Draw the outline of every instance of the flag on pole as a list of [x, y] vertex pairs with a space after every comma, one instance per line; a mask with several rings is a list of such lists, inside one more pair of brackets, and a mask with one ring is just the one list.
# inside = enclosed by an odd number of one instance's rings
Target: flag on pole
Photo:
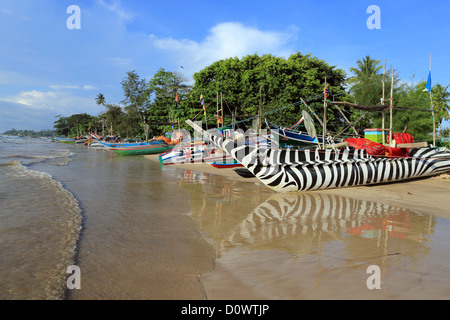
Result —
[[203, 98], [202, 93], [200, 97], [202, 108], [203, 106], [204, 114], [206, 117], [206, 109], [204, 103], [204, 102]]
[[429, 94], [431, 91], [431, 71], [430, 69], [429, 73], [426, 86], [424, 90], [423, 89], [424, 93], [426, 90]]
[[178, 93], [176, 93], [176, 97], [175, 102], [176, 100], [177, 115], [178, 121], [179, 123], [179, 104]]
[[324, 94], [327, 99], [329, 95], [329, 90], [327, 86], [325, 86], [324, 90]]

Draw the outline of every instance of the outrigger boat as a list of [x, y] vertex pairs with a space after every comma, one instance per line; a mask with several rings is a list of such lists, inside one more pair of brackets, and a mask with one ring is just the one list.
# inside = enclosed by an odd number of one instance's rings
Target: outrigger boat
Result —
[[118, 154], [126, 156], [141, 155], [156, 154], [165, 152], [170, 149], [171, 149], [176, 145], [171, 145], [164, 143], [139, 143], [141, 144], [123, 145], [116, 145], [107, 148], [113, 151]]
[[[309, 147], [316, 147], [323, 144], [323, 137], [317, 136], [313, 121], [307, 112], [303, 109], [301, 119], [294, 124], [290, 127], [286, 128], [276, 125], [270, 122], [266, 118], [265, 121], [267, 126], [270, 130], [272, 135], [281, 147], [291, 147], [295, 148], [296, 147], [300, 148]], [[298, 131], [297, 129], [303, 122], [306, 131]], [[338, 143], [342, 140], [333, 139], [335, 140], [330, 142], [329, 144], [334, 143]]]
[[278, 143], [283, 147], [287, 147], [291, 146], [296, 147], [316, 146], [323, 143], [323, 139], [320, 137], [315, 136], [315, 137], [310, 136], [307, 132], [297, 131], [290, 128], [284, 128], [271, 123], [266, 119], [266, 123], [275, 139], [277, 139]]
[[83, 143], [87, 141], [87, 139], [85, 139], [65, 138], [57, 137], [56, 140], [62, 143], [69, 144], [78, 144]]
[[244, 166], [238, 162], [236, 160], [229, 162], [230, 161], [218, 162], [212, 162], [211, 165], [212, 166], [219, 169], [227, 168], [231, 168], [242, 167]]
[[269, 149], [256, 146], [238, 145], [235, 141], [227, 140], [220, 136], [213, 135], [191, 121], [187, 119], [186, 123], [212, 142], [216, 146], [226, 152], [246, 168], [264, 184], [273, 190], [279, 192], [303, 191], [365, 185], [397, 181], [439, 174], [450, 170], [450, 152], [431, 148], [411, 148], [407, 156], [397, 156], [375, 155], [369, 154], [362, 143], [360, 150], [350, 146], [342, 148], [294, 150], [288, 149]]

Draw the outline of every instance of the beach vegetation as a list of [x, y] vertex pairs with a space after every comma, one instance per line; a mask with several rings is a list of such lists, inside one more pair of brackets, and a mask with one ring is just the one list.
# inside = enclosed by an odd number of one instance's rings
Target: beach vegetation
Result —
[[[265, 129], [264, 118], [280, 126], [290, 127], [300, 119], [302, 110], [306, 110], [313, 117], [318, 135], [323, 133], [320, 119], [324, 118], [324, 104], [326, 98], [327, 132], [342, 132], [351, 123], [361, 135], [365, 128], [380, 128], [382, 124], [382, 114], [380, 110], [371, 112], [347, 107], [337, 108], [332, 101], [345, 101], [364, 106], [389, 106], [392, 89], [394, 107], [393, 116], [393, 132], [410, 132], [417, 141], [431, 141], [433, 127], [429, 94], [424, 91], [426, 81], [403, 83], [391, 66], [387, 71], [385, 63], [368, 55], [356, 61], [356, 65], [350, 69], [349, 76], [341, 69], [311, 55], [298, 52], [286, 58], [267, 54], [260, 56], [256, 54], [219, 60], [194, 73], [192, 85], [181, 73], [159, 68], [148, 82], [134, 70], [127, 72], [121, 83], [124, 97], [120, 104], [108, 104], [102, 92], [95, 97], [96, 104], [104, 107], [98, 117], [81, 114], [68, 117], [57, 116], [54, 126], [58, 135], [75, 135], [85, 132], [92, 132], [146, 140], [151, 136], [160, 136], [179, 128], [185, 128], [184, 123], [187, 119], [200, 120], [206, 128], [218, 127], [247, 129], [255, 128], [259, 115], [261, 128]], [[443, 121], [449, 119], [449, 85], [434, 84], [431, 91], [436, 127], [440, 129]], [[389, 128], [389, 111], [385, 112], [385, 128]]]
[[13, 136], [31, 137], [35, 138], [40, 137], [51, 137], [55, 136], [55, 130], [50, 129], [46, 130], [41, 130], [37, 131], [31, 130], [20, 130], [12, 128], [12, 129], [6, 131], [2, 133], [2, 135]]
[[76, 114], [66, 117], [60, 115], [56, 116], [57, 120], [54, 123], [55, 132], [58, 136], [77, 137], [84, 135], [86, 135], [91, 131], [93, 123], [97, 123], [94, 120], [95, 117], [90, 115], [86, 113], [82, 113], [80, 114]]
[[186, 100], [191, 92], [191, 86], [187, 84], [187, 79], [180, 73], [167, 71], [161, 67], [148, 82], [148, 89], [149, 93], [148, 97], [150, 106], [146, 114], [148, 122], [150, 125], [150, 131], [153, 136], [161, 135], [167, 132], [172, 132], [173, 129], [177, 129], [179, 125], [184, 124], [184, 120], [194, 116], [189, 108], [185, 104]]
[[[327, 86], [329, 93], [327, 99], [341, 100], [346, 97], [345, 86], [346, 73], [341, 69], [315, 57], [298, 52], [287, 58], [274, 56], [270, 54], [260, 56], [256, 54], [246, 56], [241, 59], [235, 57], [218, 61], [194, 74], [195, 83], [191, 94], [197, 107], [201, 105], [198, 97], [202, 96], [205, 102], [208, 122], [209, 127], [215, 123], [217, 94], [223, 95], [223, 109], [224, 113], [223, 126], [229, 126], [237, 123], [239, 127], [245, 130], [251, 126], [253, 122], [244, 120], [254, 117], [259, 114], [263, 115], [262, 127], [265, 127], [264, 118], [283, 126], [290, 126], [298, 121], [301, 117], [301, 110], [306, 109], [305, 105], [299, 102], [302, 97], [310, 106], [319, 118], [323, 118], [324, 90]], [[332, 130], [337, 130], [343, 126], [343, 122], [336, 108], [330, 105], [327, 109], [328, 126]], [[318, 127], [318, 133], [322, 129]]]

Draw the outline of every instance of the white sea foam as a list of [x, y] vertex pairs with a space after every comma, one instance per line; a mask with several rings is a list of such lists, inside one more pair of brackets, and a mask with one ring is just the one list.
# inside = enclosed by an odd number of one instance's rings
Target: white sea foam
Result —
[[[66, 288], [67, 266], [73, 265], [82, 224], [82, 212], [78, 202], [74, 195], [64, 187], [62, 183], [46, 172], [31, 169], [19, 161], [15, 160], [0, 165], [4, 176], [0, 190], [0, 194], [7, 198], [9, 205], [4, 207], [5, 213], [2, 223], [3, 232], [1, 236], [5, 244], [18, 252], [10, 252], [8, 257], [13, 268], [20, 268], [25, 275], [11, 283], [6, 281], [5, 286], [10, 285], [10, 295], [4, 296], [0, 293], [1, 298], [26, 299], [30, 298], [49, 299], [63, 299]], [[5, 279], [9, 277], [9, 273], [0, 268], [1, 277]], [[35, 264], [23, 260], [24, 256]], [[33, 289], [24, 290], [28, 286]]]

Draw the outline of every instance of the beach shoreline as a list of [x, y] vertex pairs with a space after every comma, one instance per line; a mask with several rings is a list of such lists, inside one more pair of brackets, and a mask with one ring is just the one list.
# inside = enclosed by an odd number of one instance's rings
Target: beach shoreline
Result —
[[[331, 194], [372, 201], [413, 210], [426, 214], [447, 219], [450, 219], [449, 201], [450, 189], [450, 171], [443, 174], [402, 181], [370, 185], [310, 191], [308, 192]], [[218, 175], [234, 180], [249, 183], [260, 184], [264, 186], [257, 178], [245, 178], [240, 176], [231, 168], [215, 168], [206, 163], [183, 163], [174, 165], [181, 169], [187, 169], [199, 172]], [[159, 161], [157, 155], [146, 155], [145, 157], [153, 161]]]

